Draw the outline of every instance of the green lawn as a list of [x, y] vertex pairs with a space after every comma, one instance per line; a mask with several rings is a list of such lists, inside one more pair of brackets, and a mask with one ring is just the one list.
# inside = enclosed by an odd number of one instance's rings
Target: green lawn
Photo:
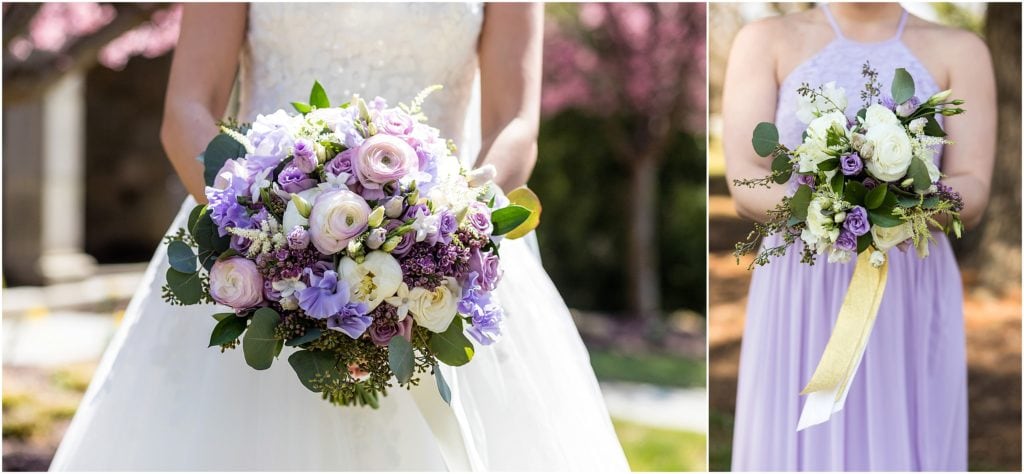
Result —
[[705, 471], [706, 437], [702, 434], [649, 427], [625, 421], [613, 420], [617, 434], [625, 452], [632, 471]]
[[705, 361], [660, 354], [628, 354], [609, 350], [593, 349], [590, 353], [591, 363], [598, 378], [602, 380], [632, 382], [683, 388], [705, 387], [706, 379]]

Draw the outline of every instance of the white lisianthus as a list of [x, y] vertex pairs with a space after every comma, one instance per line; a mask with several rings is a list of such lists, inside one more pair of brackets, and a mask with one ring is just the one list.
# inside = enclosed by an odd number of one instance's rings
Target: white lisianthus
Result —
[[800, 96], [798, 99], [798, 109], [796, 114], [798, 119], [805, 124], [809, 124], [816, 118], [828, 113], [835, 111], [843, 112], [847, 106], [847, 97], [844, 89], [835, 85], [837, 84], [833, 81], [824, 85], [822, 89], [823, 95], [807, 96]]
[[351, 296], [354, 301], [366, 303], [369, 311], [373, 310], [386, 298], [393, 296], [402, 284], [402, 270], [397, 260], [388, 253], [381, 251], [374, 251], [367, 254], [361, 264], [349, 257], [342, 258], [338, 267], [338, 272], [343, 280], [349, 285]]
[[807, 128], [807, 136], [803, 143], [795, 150], [798, 158], [799, 172], [804, 173], [815, 172], [819, 163], [838, 156], [828, 148], [828, 130], [833, 129], [841, 130], [844, 136], [849, 138], [849, 131], [847, 127], [847, 120], [844, 114], [840, 112], [830, 112], [814, 119]]
[[884, 252], [913, 237], [913, 230], [910, 223], [904, 223], [894, 227], [882, 227], [874, 224], [871, 229], [871, 234], [875, 247]]
[[834, 247], [830, 250], [828, 257], [828, 263], [847, 263], [852, 260], [853, 252], [849, 251], [838, 249]]
[[457, 304], [462, 291], [453, 278], [446, 278], [446, 283], [432, 291], [419, 287], [413, 288], [410, 292], [411, 303], [409, 310], [417, 324], [424, 327], [433, 332], [438, 333], [446, 331], [457, 314]]
[[882, 266], [885, 263], [886, 259], [885, 253], [876, 250], [871, 253], [869, 260], [870, 263], [873, 267], [878, 268]]
[[832, 241], [831, 236], [833, 230], [838, 230], [832, 217], [824, 215], [822, 211], [831, 207], [831, 204], [827, 198], [821, 197], [814, 197], [808, 205], [806, 221], [807, 225], [806, 229], [814, 236], [816, 240], [825, 240]]
[[396, 308], [396, 313], [399, 321], [403, 321], [407, 316], [413, 300], [412, 301], [411, 291], [406, 283], [402, 282], [397, 290], [395, 295], [385, 298], [385, 302]]
[[865, 165], [869, 173], [874, 177], [883, 181], [892, 182], [897, 181], [905, 176], [913, 157], [913, 147], [911, 140], [906, 131], [900, 124], [879, 123], [870, 125], [865, 136], [867, 141], [873, 148], [870, 159], [865, 159]]
[[800, 237], [804, 244], [813, 251], [816, 251], [822, 243], [820, 238], [817, 236], [806, 227], [801, 231]]
[[[289, 201], [283, 215], [283, 229], [293, 229], [297, 226], [308, 227], [308, 216], [303, 216], [295, 202]], [[315, 202], [316, 198], [323, 190], [316, 188], [312, 188], [300, 192], [296, 194], [309, 204]]]

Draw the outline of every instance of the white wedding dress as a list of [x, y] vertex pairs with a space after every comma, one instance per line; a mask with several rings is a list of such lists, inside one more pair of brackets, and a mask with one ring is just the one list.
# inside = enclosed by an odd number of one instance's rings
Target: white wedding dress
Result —
[[[629, 469], [614, 432], [586, 352], [564, 302], [524, 239], [501, 244], [504, 277], [497, 291], [507, 314], [504, 338], [491, 346], [480, 347], [470, 365], [445, 371], [454, 392], [451, 408], [441, 402], [429, 375], [423, 388], [391, 390], [378, 409], [333, 406], [303, 387], [285, 360], [290, 348], [266, 371], [255, 371], [245, 364], [241, 352], [206, 348], [217, 310], [211, 306], [173, 307], [162, 302], [161, 289], [167, 267], [165, 246], [157, 251], [51, 465], [51, 470], [269, 471], [466, 470], [623, 471]], [[314, 79], [321, 81], [335, 102], [354, 92], [406, 102], [427, 85], [442, 84], [445, 89], [429, 97], [425, 110], [435, 126], [458, 143], [467, 162], [475, 158], [480, 143], [479, 96], [476, 49], [484, 8], [478, 4], [303, 4], [259, 3], [250, 5], [247, 39], [240, 66], [239, 115], [245, 121], [305, 98]], [[171, 229], [183, 226], [193, 201], [186, 201]]]

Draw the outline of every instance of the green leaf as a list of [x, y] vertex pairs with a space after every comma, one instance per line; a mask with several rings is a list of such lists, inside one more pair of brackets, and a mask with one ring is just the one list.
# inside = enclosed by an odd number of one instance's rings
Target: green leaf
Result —
[[194, 225], [190, 226], [190, 231], [199, 248], [198, 257], [200, 264], [209, 271], [213, 264], [220, 255], [229, 249], [230, 239], [229, 235], [220, 236], [217, 227], [213, 222], [208, 212], [205, 209], [197, 215]]
[[903, 68], [898, 68], [895, 72], [891, 88], [891, 96], [896, 104], [902, 104], [914, 96], [915, 90], [914, 80], [907, 70]]
[[239, 317], [232, 313], [221, 313], [231, 316], [221, 319], [212, 331], [210, 339], [209, 347], [218, 346], [230, 343], [234, 341], [246, 330], [247, 318]]
[[881, 212], [877, 210], [869, 211], [869, 218], [872, 224], [882, 227], [894, 227], [903, 223], [903, 221], [897, 217], [892, 216], [890, 212]]
[[853, 180], [845, 182], [844, 199], [854, 205], [862, 205], [867, 192], [867, 188], [863, 186], [861, 182]]
[[793, 167], [789, 160], [789, 157], [783, 154], [779, 154], [772, 160], [771, 168], [775, 176], [774, 181], [778, 184], [785, 184], [790, 178], [793, 171]]
[[761, 122], [754, 128], [752, 139], [752, 144], [755, 151], [760, 157], [767, 157], [779, 146], [779, 134], [775, 124], [768, 122]]
[[344, 378], [338, 367], [338, 361], [330, 352], [322, 351], [298, 350], [288, 357], [288, 361], [291, 366], [297, 375], [301, 383], [309, 390], [315, 392], [322, 391], [315, 386], [314, 380], [327, 377], [340, 380]]
[[317, 108], [330, 108], [330, 101], [322, 85], [317, 81], [315, 81], [310, 93], [309, 104]]
[[215, 320], [219, 322], [228, 317], [238, 317], [236, 313], [228, 312], [224, 312], [226, 313], [217, 313], [212, 315], [212, 316]]
[[208, 210], [207, 205], [197, 205], [191, 210], [188, 220], [187, 229], [190, 235], [194, 237], [197, 235], [195, 230], [201, 217], [206, 214]]
[[857, 252], [858, 254], [866, 250], [871, 244], [873, 240], [871, 233], [869, 232], [857, 238]]
[[842, 173], [836, 173], [830, 181], [830, 185], [832, 189], [836, 194], [840, 195], [844, 195], [844, 188], [845, 178]]
[[207, 186], [213, 186], [216, 176], [228, 159], [234, 159], [242, 157], [246, 154], [245, 147], [229, 135], [220, 133], [211, 140], [203, 154], [204, 172], [205, 181]]
[[908, 176], [912, 178], [914, 190], [919, 193], [925, 193], [931, 185], [931, 181], [926, 164], [920, 158], [913, 158], [908, 169]]
[[300, 102], [291, 102], [291, 104], [295, 110], [301, 114], [306, 114], [312, 111], [311, 105], [306, 103]]
[[388, 355], [389, 365], [399, 383], [404, 384], [408, 383], [412, 376], [415, 365], [413, 346], [401, 336], [396, 336], [391, 339], [388, 345]]
[[171, 267], [166, 274], [167, 283], [171, 291], [182, 304], [188, 305], [197, 304], [201, 299], [203, 292], [199, 274], [197, 272], [187, 273], [181, 272]]
[[826, 172], [836, 170], [839, 166], [839, 158], [829, 158], [819, 163], [817, 167], [820, 171]]
[[437, 358], [439, 360], [450, 366], [460, 366], [469, 362], [472, 358], [474, 354], [474, 346], [463, 333], [463, 324], [461, 318], [456, 317], [446, 331], [432, 334], [428, 341], [428, 346]]
[[860, 109], [859, 109], [856, 115], [856, 117], [860, 119], [860, 121], [864, 121], [866, 118], [866, 114], [867, 110], [866, 108], [862, 108]]
[[280, 320], [279, 314], [271, 308], [261, 308], [254, 313], [251, 323], [242, 340], [243, 351], [246, 362], [249, 366], [257, 370], [264, 370], [270, 367], [276, 354], [280, 350], [278, 346], [281, 341], [275, 335], [275, 329]]
[[451, 402], [451, 390], [446, 381], [441, 373], [439, 366], [435, 363], [432, 368], [440, 396], [449, 406]]
[[531, 213], [527, 208], [517, 205], [511, 205], [494, 211], [491, 216], [494, 229], [492, 235], [502, 235], [513, 230], [528, 219]]
[[926, 124], [924, 128], [924, 133], [929, 136], [936, 137], [946, 137], [947, 135], [942, 128], [934, 116], [928, 116]]
[[287, 340], [284, 344], [290, 347], [299, 346], [314, 341], [320, 338], [322, 334], [321, 328], [311, 327], [303, 335]]
[[167, 250], [168, 260], [171, 267], [183, 273], [193, 273], [197, 271], [197, 263], [196, 256], [191, 247], [183, 242], [178, 240], [170, 242]]
[[808, 207], [811, 199], [812, 191], [807, 185], [801, 185], [790, 199], [790, 207], [792, 211], [792, 216], [802, 221], [806, 220]]
[[887, 185], [883, 184], [879, 184], [869, 191], [864, 199], [865, 207], [869, 210], [875, 209], [882, 205], [885, 199], [887, 190]]

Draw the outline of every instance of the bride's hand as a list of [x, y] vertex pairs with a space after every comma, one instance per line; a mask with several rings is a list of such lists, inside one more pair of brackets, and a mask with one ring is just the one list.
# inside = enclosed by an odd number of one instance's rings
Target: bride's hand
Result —
[[203, 166], [196, 158], [217, 133], [216, 123], [226, 110], [238, 65], [238, 57], [245, 37], [247, 10], [247, 4], [184, 4], [179, 39], [175, 51], [167, 91], [161, 135], [162, 144], [179, 177], [190, 194], [199, 202], [205, 202]]

